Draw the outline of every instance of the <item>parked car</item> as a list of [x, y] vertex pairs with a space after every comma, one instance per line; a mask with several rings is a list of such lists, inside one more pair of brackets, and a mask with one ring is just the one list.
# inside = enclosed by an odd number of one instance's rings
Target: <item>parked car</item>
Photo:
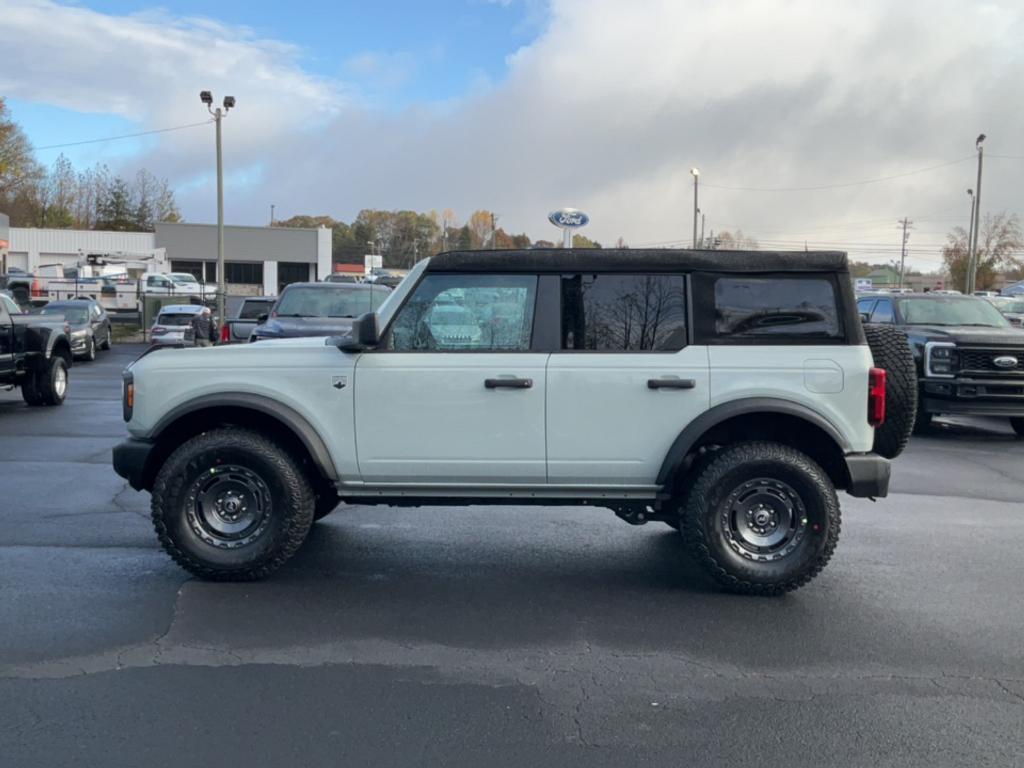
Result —
[[1024, 327], [1024, 294], [1018, 297], [1006, 296], [997, 296], [988, 298], [988, 301], [1013, 325], [1019, 327]]
[[112, 329], [110, 320], [103, 308], [94, 300], [87, 299], [70, 300], [68, 301], [50, 302], [39, 312], [43, 316], [62, 316], [69, 327], [69, 335], [73, 357], [92, 361], [96, 359], [97, 350], [109, 350], [112, 346]]
[[932, 293], [911, 296], [893, 297], [880, 295], [863, 297], [858, 300], [858, 310], [865, 322], [897, 326], [906, 332], [916, 363], [919, 383], [917, 431], [926, 430], [936, 414], [965, 414], [1007, 417], [1017, 434], [1024, 436], [1024, 331], [1016, 328], [985, 298]]
[[1005, 296], [1024, 296], [1024, 280], [1022, 280], [1007, 286], [1001, 290], [1000, 295]]
[[220, 331], [220, 343], [224, 344], [245, 342], [249, 341], [261, 317], [266, 318], [277, 300], [277, 297], [270, 296], [246, 297], [239, 308], [237, 317], [227, 319], [222, 323]]
[[68, 372], [72, 364], [72, 355], [67, 326], [62, 317], [57, 321], [34, 315], [26, 315], [9, 296], [1, 296], [0, 301], [0, 387], [20, 387], [23, 398], [29, 406], [58, 405], [63, 404], [68, 388]]
[[141, 292], [148, 295], [169, 295], [180, 296], [184, 298], [191, 297], [207, 300], [216, 298], [217, 290], [215, 285], [200, 283], [191, 273], [172, 273], [168, 274], [152, 274], [146, 275], [141, 284]]
[[348, 333], [355, 318], [365, 313], [375, 311], [392, 292], [384, 286], [368, 284], [343, 284], [319, 282], [315, 283], [293, 283], [286, 287], [266, 317], [261, 318], [260, 323], [253, 331], [251, 341], [279, 338], [340, 335]]
[[202, 305], [167, 305], [161, 308], [150, 331], [151, 344], [158, 345], [195, 346], [195, 330], [193, 324], [196, 315], [204, 310]]
[[366, 281], [375, 284], [395, 288], [403, 280], [403, 276], [385, 269], [375, 268], [367, 278]]
[[972, 293], [973, 297], [974, 296], [985, 298], [995, 297], [999, 295], [998, 291], [986, 290], [977, 290]]
[[[913, 362], [904, 334], [893, 328], [862, 328], [844, 253], [537, 249], [445, 253], [420, 262], [385, 303], [361, 316], [345, 337], [304, 339], [143, 356], [125, 371], [124, 416], [132, 438], [114, 447], [113, 468], [134, 487], [152, 493], [152, 516], [159, 541], [174, 560], [200, 578], [246, 581], [267, 576], [294, 555], [314, 522], [343, 502], [386, 505], [535, 504], [604, 506], [634, 525], [658, 520], [680, 529], [697, 562], [727, 590], [772, 595], [799, 588], [817, 575], [831, 558], [840, 530], [839, 488], [861, 498], [887, 495], [890, 462], [906, 445], [913, 419]], [[374, 294], [324, 284], [288, 287], [276, 310], [319, 302], [315, 291], [346, 289], [345, 313]], [[450, 322], [476, 325], [471, 345], [448, 334]], [[497, 326], [483, 311], [488, 306], [501, 307]], [[464, 312], [433, 312], [453, 304]]]

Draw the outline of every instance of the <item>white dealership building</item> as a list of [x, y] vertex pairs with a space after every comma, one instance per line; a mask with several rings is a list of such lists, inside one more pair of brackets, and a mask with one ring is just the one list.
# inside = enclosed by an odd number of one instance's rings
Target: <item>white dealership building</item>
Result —
[[[33, 272], [41, 266], [52, 264], [73, 266], [93, 255], [112, 259], [153, 260], [159, 272], [189, 272], [210, 283], [216, 283], [217, 229], [213, 224], [159, 223], [152, 233], [23, 228], [11, 227], [6, 255], [1, 252], [0, 272], [13, 268]], [[229, 294], [275, 295], [288, 283], [321, 279], [331, 271], [332, 233], [328, 228], [307, 229], [276, 227], [225, 226], [225, 275]]]

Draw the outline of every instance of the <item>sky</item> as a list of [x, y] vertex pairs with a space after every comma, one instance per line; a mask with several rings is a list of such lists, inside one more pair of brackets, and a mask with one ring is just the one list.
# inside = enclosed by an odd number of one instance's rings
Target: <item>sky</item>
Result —
[[[1024, 213], [1024, 3], [939, 0], [719, 0], [378, 0], [374, 2], [187, 2], [0, 0], [1, 92], [46, 165], [64, 151], [77, 166], [101, 162], [128, 176], [143, 166], [171, 181], [186, 221], [215, 220], [214, 135], [198, 91], [235, 95], [238, 106], [224, 119], [225, 206], [228, 223], [257, 224], [301, 213], [352, 220], [361, 208], [454, 210], [463, 221], [478, 207], [495, 211], [505, 230], [556, 240], [546, 213], [561, 206], [581, 207], [592, 219], [584, 233], [608, 245], [621, 236], [631, 246], [688, 245], [693, 232], [693, 167], [699, 168], [699, 201], [707, 232], [741, 229], [767, 249], [842, 248], [855, 259], [883, 263], [900, 256], [899, 218], [910, 217], [909, 262], [915, 269], [937, 269], [946, 232], [969, 219], [967, 189], [976, 186], [975, 136], [986, 133], [982, 213]], [[63, 144], [183, 126], [189, 127], [140, 137], [52, 148]]]

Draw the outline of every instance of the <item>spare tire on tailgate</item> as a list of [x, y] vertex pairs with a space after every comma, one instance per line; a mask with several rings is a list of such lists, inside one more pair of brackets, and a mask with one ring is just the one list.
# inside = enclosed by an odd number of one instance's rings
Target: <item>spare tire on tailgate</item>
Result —
[[905, 334], [894, 327], [881, 325], [864, 325], [864, 332], [873, 357], [875, 367], [886, 370], [886, 417], [884, 423], [875, 430], [874, 451], [885, 458], [894, 458], [902, 453], [910, 437], [916, 417], [918, 390], [915, 362]]

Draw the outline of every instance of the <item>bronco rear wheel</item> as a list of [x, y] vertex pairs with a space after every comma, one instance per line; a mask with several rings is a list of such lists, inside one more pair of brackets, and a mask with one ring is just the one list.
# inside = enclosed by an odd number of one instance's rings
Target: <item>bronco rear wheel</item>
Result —
[[806, 455], [788, 446], [767, 442], [749, 442], [728, 446], [712, 454], [697, 471], [697, 476], [684, 498], [681, 514], [683, 536], [694, 556], [714, 580], [730, 591], [747, 594], [774, 595], [793, 590], [812, 580], [828, 562], [837, 543], [840, 529], [840, 510], [834, 487], [825, 472]]
[[271, 574], [292, 556], [304, 540], [313, 521], [314, 494], [304, 472], [286, 452], [260, 433], [234, 427], [223, 427], [191, 438], [172, 453], [157, 475], [152, 493], [152, 519], [161, 544], [177, 563], [203, 579], [243, 581], [259, 579]]

